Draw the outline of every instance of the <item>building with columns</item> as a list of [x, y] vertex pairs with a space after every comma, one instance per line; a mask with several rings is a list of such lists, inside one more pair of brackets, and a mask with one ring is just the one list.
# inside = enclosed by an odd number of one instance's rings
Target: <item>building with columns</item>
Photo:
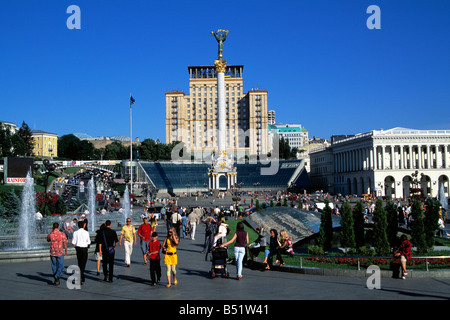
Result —
[[442, 185], [448, 198], [449, 195], [450, 159], [450, 130], [417, 130], [401, 128], [394, 128], [389, 130], [375, 130], [365, 133], [339, 139], [333, 140], [331, 146], [310, 151], [310, 157], [311, 171], [310, 176], [312, 185], [316, 188], [332, 193], [351, 194], [370, 194], [376, 196], [389, 196], [393, 198], [406, 198], [410, 196], [412, 189], [420, 189], [423, 195], [437, 197]]

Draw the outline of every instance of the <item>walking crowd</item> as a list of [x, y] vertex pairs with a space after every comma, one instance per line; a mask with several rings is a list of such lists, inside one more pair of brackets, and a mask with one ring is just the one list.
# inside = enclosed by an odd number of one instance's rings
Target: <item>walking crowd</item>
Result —
[[[176, 249], [179, 241], [174, 228], [168, 226], [167, 233], [162, 246], [158, 238], [158, 234], [156, 231], [156, 220], [152, 219], [152, 223], [149, 223], [149, 218], [144, 216], [143, 223], [138, 227], [138, 231], [131, 223], [131, 218], [127, 219], [120, 232], [120, 237], [118, 237], [117, 232], [111, 228], [112, 220], [106, 220], [96, 232], [95, 239], [95, 247], [94, 256], [96, 261], [97, 273], [99, 277], [101, 265], [105, 282], [113, 282], [114, 274], [114, 265], [117, 246], [124, 247], [125, 255], [124, 263], [126, 267], [131, 267], [131, 256], [133, 251], [133, 247], [137, 245], [138, 237], [143, 257], [144, 265], [149, 264], [150, 277], [152, 286], [161, 281], [161, 253], [165, 253], [164, 262], [167, 267], [167, 275], [168, 283], [167, 287], [171, 287], [171, 277], [173, 277], [173, 284], [177, 285], [176, 272], [177, 258]], [[67, 255], [67, 250], [69, 239], [76, 251], [77, 262], [80, 272], [80, 284], [85, 283], [85, 271], [89, 253], [89, 249], [92, 243], [87, 227], [88, 224], [87, 219], [80, 219], [77, 224], [78, 228], [71, 233], [62, 232], [58, 222], [54, 222], [52, 230], [47, 237], [47, 241], [50, 242], [50, 257], [52, 272], [54, 280], [54, 285], [60, 285], [60, 276], [64, 267], [64, 255]]]
[[[252, 264], [258, 256], [262, 253], [261, 261], [265, 270], [270, 270], [274, 265], [285, 266], [284, 257], [294, 255], [293, 244], [286, 230], [267, 229], [263, 227], [256, 227], [257, 239], [249, 244], [249, 235], [245, 230], [243, 222], [238, 222], [235, 234], [230, 234], [225, 215], [230, 219], [240, 220], [246, 213], [240, 204], [223, 207], [215, 206], [207, 208], [199, 206], [192, 208], [178, 206], [174, 203], [169, 203], [162, 207], [159, 214], [149, 213], [142, 215], [142, 223], [136, 228], [129, 217], [119, 233], [112, 229], [110, 219], [101, 225], [95, 236], [95, 258], [97, 266], [97, 275], [99, 277], [101, 266], [105, 282], [113, 282], [114, 276], [114, 262], [117, 246], [124, 247], [124, 265], [130, 268], [133, 249], [139, 243], [144, 265], [149, 265], [151, 286], [160, 283], [162, 274], [161, 262], [166, 266], [167, 288], [178, 285], [177, 270], [178, 261], [177, 248], [183, 239], [195, 240], [197, 228], [202, 223], [205, 228], [205, 234], [202, 251], [206, 262], [211, 253], [214, 262], [213, 252], [215, 248], [225, 248], [234, 243], [234, 257], [236, 268], [236, 277], [239, 281], [243, 276], [242, 272], [244, 263]], [[64, 258], [70, 238], [72, 244], [75, 249], [80, 273], [81, 283], [85, 282], [84, 274], [88, 257], [88, 249], [91, 243], [87, 226], [87, 218], [71, 221], [64, 224], [63, 232], [59, 231], [59, 224], [55, 223], [52, 230], [47, 239], [51, 244], [50, 251], [52, 271], [55, 280], [54, 284], [58, 286], [60, 277], [64, 264]], [[400, 264], [403, 278], [406, 274], [406, 263], [411, 257], [411, 243], [406, 239], [402, 239], [394, 251], [394, 256], [399, 259]], [[410, 207], [398, 204], [399, 226], [407, 225], [410, 218]], [[301, 197], [300, 201], [303, 208], [317, 210], [310, 205], [310, 198]], [[373, 209], [369, 203], [365, 206], [366, 216], [371, 216]], [[165, 235], [162, 241], [158, 240], [157, 226], [161, 235], [162, 229]], [[333, 213], [339, 216], [339, 208], [336, 204]], [[276, 199], [281, 203], [285, 194]]]
[[[78, 266], [80, 271], [80, 285], [86, 282], [85, 272], [91, 245], [95, 245], [94, 256], [96, 263], [97, 277], [102, 271], [104, 282], [113, 283], [116, 249], [124, 247], [124, 267], [130, 267], [133, 248], [139, 244], [143, 260], [143, 265], [149, 265], [150, 279], [152, 287], [161, 281], [162, 273], [161, 262], [166, 266], [167, 288], [178, 284], [176, 267], [178, 263], [177, 248], [182, 239], [188, 239], [195, 240], [196, 231], [200, 223], [205, 226], [205, 236], [201, 253], [205, 255], [205, 261], [215, 248], [224, 247], [234, 243], [234, 253], [236, 264], [236, 278], [241, 279], [244, 259], [247, 260], [247, 247], [251, 262], [262, 252], [264, 253], [264, 264], [268, 270], [272, 264], [272, 257], [276, 256], [276, 264], [284, 265], [282, 254], [293, 254], [292, 243], [284, 230], [279, 238], [276, 230], [270, 230], [270, 241], [267, 240], [267, 232], [262, 228], [257, 228], [258, 239], [250, 244], [248, 234], [244, 229], [244, 222], [238, 222], [236, 233], [227, 241], [230, 231], [226, 222], [224, 211], [217, 206], [208, 210], [202, 207], [190, 208], [167, 206], [162, 208], [160, 219], [165, 221], [160, 227], [153, 213], [142, 215], [142, 223], [136, 228], [129, 217], [119, 232], [113, 230], [111, 220], [107, 220], [100, 226], [92, 240], [88, 231], [88, 221], [85, 217], [81, 219], [67, 222], [61, 228], [58, 222], [54, 222], [52, 230], [47, 236], [47, 240], [50, 244], [51, 267], [55, 285], [60, 285], [60, 276], [64, 266], [64, 255], [67, 255], [67, 250], [69, 243], [75, 248]], [[158, 240], [157, 225], [160, 230], [164, 230], [165, 236], [163, 241]], [[230, 218], [234, 217], [239, 220], [240, 216], [231, 212]]]

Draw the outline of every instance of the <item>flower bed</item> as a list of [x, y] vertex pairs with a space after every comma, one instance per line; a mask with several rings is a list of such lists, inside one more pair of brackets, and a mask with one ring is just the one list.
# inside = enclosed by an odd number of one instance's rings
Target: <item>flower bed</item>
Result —
[[[365, 268], [371, 265], [377, 265], [384, 269], [390, 269], [390, 263], [394, 261], [398, 263], [398, 259], [387, 257], [351, 257], [339, 256], [335, 257], [319, 256], [301, 256], [297, 255], [293, 259], [298, 260], [302, 257], [302, 264], [305, 265], [309, 262], [313, 264], [312, 266], [318, 266], [319, 263], [323, 267], [333, 266], [352, 267], [360, 267]], [[450, 258], [447, 256], [443, 257], [423, 257], [413, 258], [406, 263], [411, 269], [425, 269], [428, 263], [428, 268], [438, 268], [445, 269], [450, 268]], [[288, 264], [300, 264], [291, 260]]]

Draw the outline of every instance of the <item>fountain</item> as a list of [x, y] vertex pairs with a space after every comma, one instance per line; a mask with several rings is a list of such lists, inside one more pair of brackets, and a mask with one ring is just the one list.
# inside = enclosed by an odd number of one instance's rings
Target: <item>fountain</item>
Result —
[[[18, 219], [18, 223], [13, 220], [2, 224], [2, 228], [0, 234], [0, 263], [9, 262], [41, 261], [49, 259], [49, 244], [46, 239], [48, 234], [51, 230], [45, 227], [41, 230], [37, 229], [36, 218], [36, 197], [34, 189], [34, 180], [30, 172], [28, 172], [22, 193], [22, 201], [21, 210]], [[95, 189], [93, 181], [88, 183], [89, 197], [93, 196], [94, 201], [89, 201], [89, 209], [93, 214], [89, 224], [91, 229], [94, 230], [96, 223], [95, 196]], [[63, 220], [58, 216], [48, 216], [43, 218], [44, 226], [52, 226], [54, 222], [58, 222], [62, 230]], [[69, 239], [68, 248], [68, 257], [75, 258], [77, 253], [71, 244], [71, 239]], [[91, 240], [95, 239], [95, 232], [90, 232]], [[89, 249], [92, 253], [95, 249], [95, 245]], [[114, 221], [117, 217], [111, 216], [110, 219]]]
[[123, 208], [124, 220], [125, 218], [124, 222], [126, 225], [126, 221], [131, 215], [131, 207], [130, 203], [129, 190], [127, 185], [124, 192]]
[[447, 212], [448, 212], [448, 201], [445, 194], [444, 184], [442, 183], [440, 188], [439, 199], [439, 200], [441, 204], [443, 209]]
[[90, 228], [90, 232], [95, 232], [96, 230], [96, 199], [95, 186], [94, 181], [92, 176], [88, 183], [88, 209], [90, 213], [91, 218], [90, 216], [91, 221], [89, 222]]
[[9, 231], [4, 235], [2, 234], [0, 244], [0, 262], [6, 262], [49, 259], [49, 247], [46, 240], [46, 234], [42, 234], [38, 232], [36, 220], [36, 197], [34, 189], [34, 180], [30, 170], [27, 174], [22, 193], [21, 206], [18, 222], [18, 226], [13, 223], [8, 227]]
[[22, 201], [20, 214], [19, 227], [18, 231], [19, 233], [19, 249], [27, 250], [35, 248], [37, 243], [36, 238], [37, 233], [36, 226], [36, 198], [34, 188], [34, 180], [31, 174], [31, 169], [27, 174], [26, 181], [22, 193]]

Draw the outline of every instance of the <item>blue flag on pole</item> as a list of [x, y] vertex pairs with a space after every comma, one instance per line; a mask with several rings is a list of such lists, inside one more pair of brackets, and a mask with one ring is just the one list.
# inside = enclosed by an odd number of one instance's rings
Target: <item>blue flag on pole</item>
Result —
[[135, 104], [135, 100], [130, 94], [130, 105], [133, 104]]

